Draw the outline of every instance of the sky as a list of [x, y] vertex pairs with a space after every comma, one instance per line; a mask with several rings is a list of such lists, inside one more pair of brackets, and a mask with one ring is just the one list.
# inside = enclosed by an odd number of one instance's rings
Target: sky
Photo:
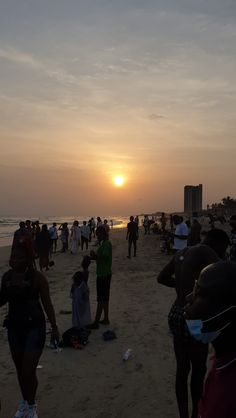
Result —
[[[183, 211], [183, 185], [203, 183], [203, 206], [219, 201], [227, 195], [236, 196], [235, 136], [236, 128], [236, 0], [20, 0], [0, 1], [0, 215], [10, 216], [73, 215], [131, 214], [160, 211]], [[116, 187], [113, 182], [114, 175], [122, 175], [125, 180], [123, 187]]]

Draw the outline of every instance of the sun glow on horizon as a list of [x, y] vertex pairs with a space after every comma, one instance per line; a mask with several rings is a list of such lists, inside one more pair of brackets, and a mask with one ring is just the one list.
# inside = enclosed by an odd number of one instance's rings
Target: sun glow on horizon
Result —
[[125, 181], [124, 177], [120, 175], [116, 175], [118, 176], [115, 176], [113, 180], [115, 185], [115, 186], [120, 187], [122, 187], [124, 185]]

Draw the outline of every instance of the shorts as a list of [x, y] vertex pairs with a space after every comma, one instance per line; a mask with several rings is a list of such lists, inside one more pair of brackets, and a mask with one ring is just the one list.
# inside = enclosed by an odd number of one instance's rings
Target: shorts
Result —
[[107, 275], [109, 276], [97, 276], [96, 286], [97, 288], [97, 301], [100, 302], [107, 302], [109, 301], [110, 291], [111, 275]]
[[13, 326], [8, 327], [8, 338], [10, 349], [11, 351], [23, 353], [21, 352], [27, 352], [42, 351], [44, 347], [45, 343], [46, 335], [46, 328], [45, 323], [41, 324], [34, 327], [25, 327], [25, 328], [18, 326], [19, 327]]
[[187, 341], [191, 339], [184, 316], [184, 307], [181, 306], [175, 303], [172, 306], [168, 316], [168, 322], [170, 330], [174, 337], [180, 337]]

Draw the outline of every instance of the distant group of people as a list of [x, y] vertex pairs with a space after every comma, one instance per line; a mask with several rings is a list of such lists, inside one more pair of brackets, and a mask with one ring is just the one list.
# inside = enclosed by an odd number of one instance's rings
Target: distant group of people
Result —
[[[65, 252], [70, 249], [71, 254], [76, 254], [81, 246], [81, 250], [88, 249], [88, 245], [92, 238], [96, 236], [97, 227], [101, 226], [105, 229], [108, 235], [109, 235], [110, 228], [106, 219], [103, 222], [99, 216], [96, 223], [93, 217], [88, 221], [83, 221], [81, 226], [79, 225], [79, 221], [75, 220], [69, 230], [67, 222], [62, 223], [58, 228], [56, 221], [48, 228], [47, 224], [40, 225], [39, 221], [31, 222], [33, 221], [28, 220], [20, 222], [20, 227], [14, 236], [17, 242], [18, 237], [24, 237], [24, 239], [28, 238], [29, 244], [31, 246], [34, 253], [34, 259], [39, 258], [39, 265], [41, 272], [43, 269], [48, 270], [53, 261], [51, 260], [52, 254], [57, 252], [59, 238], [61, 242], [61, 252]], [[113, 227], [113, 222], [110, 223]], [[99, 244], [98, 239], [96, 244]]]
[[[35, 261], [36, 251], [40, 254], [40, 270], [48, 264], [45, 248], [52, 249], [51, 236], [46, 225], [42, 225], [42, 230], [38, 229], [35, 237], [26, 222], [21, 222], [20, 227], [14, 234], [9, 263], [10, 269], [2, 276], [0, 291], [0, 307], [8, 303], [8, 314], [3, 324], [8, 329], [8, 339], [11, 353], [17, 372], [18, 380], [22, 396], [21, 400], [14, 418], [38, 418], [37, 407], [35, 400], [38, 382], [37, 383], [36, 369], [44, 347], [46, 335], [45, 313], [51, 325], [52, 332], [51, 339], [53, 343], [58, 344], [60, 339], [54, 310], [50, 296], [48, 283], [46, 278], [36, 267]], [[112, 246], [109, 240], [108, 229], [103, 223], [96, 227], [96, 234], [99, 246], [97, 251], [91, 250], [90, 255], [85, 256], [82, 262], [82, 271], [78, 271], [73, 275], [71, 292], [72, 302], [72, 326], [79, 330], [87, 326], [90, 329], [98, 329], [100, 324], [109, 325], [109, 308], [110, 288], [112, 273]], [[95, 260], [97, 266], [96, 271], [97, 307], [95, 319], [91, 324], [88, 281], [88, 270], [91, 260]], [[78, 225], [74, 222], [73, 227]], [[52, 226], [56, 228], [56, 223]], [[100, 318], [104, 314], [103, 320]]]
[[[236, 245], [236, 216], [231, 217], [230, 224], [232, 229], [230, 236], [221, 229], [213, 228], [201, 239], [201, 229], [197, 220], [188, 225], [180, 215], [173, 215], [170, 224], [173, 242], [172, 257], [156, 278], [158, 283], [176, 289], [176, 301], [172, 304], [168, 317], [169, 327], [173, 336], [173, 345], [176, 361], [176, 381], [175, 388], [180, 418], [236, 418], [236, 403], [234, 399], [234, 389], [236, 381], [236, 341], [234, 337], [236, 320], [236, 266], [235, 249], [231, 251], [231, 261], [225, 261], [227, 247]], [[47, 225], [33, 225], [28, 221], [20, 223], [20, 227], [14, 235], [9, 264], [11, 268], [2, 277], [0, 292], [0, 307], [8, 303], [9, 309], [5, 321], [12, 358], [15, 364], [22, 398], [14, 418], [38, 418], [35, 400], [37, 388], [36, 369], [44, 346], [46, 333], [45, 313], [50, 322], [52, 330], [52, 340], [57, 344], [60, 338], [47, 280], [41, 272], [44, 267], [48, 271], [50, 256], [57, 250], [58, 230], [61, 231], [62, 252], [69, 250], [69, 235], [71, 239], [71, 253], [77, 253], [79, 244], [87, 249], [92, 236], [96, 239], [97, 251], [92, 250], [82, 260], [81, 269], [73, 274], [71, 290], [72, 306], [72, 334], [74, 347], [76, 344], [73, 332], [77, 331], [98, 329], [100, 325], [110, 325], [109, 309], [110, 291], [112, 275], [112, 245], [109, 239], [110, 228], [107, 221], [97, 217], [97, 222], [84, 222], [80, 228], [78, 221], [74, 221], [70, 231], [66, 222], [57, 229], [56, 222], [48, 229]], [[139, 217], [130, 216], [125, 237], [128, 243], [128, 258], [137, 256], [137, 241], [139, 237]], [[97, 303], [94, 321], [91, 320], [88, 279], [89, 275], [89, 265], [93, 259], [96, 263], [96, 281]], [[215, 360], [204, 387], [208, 350], [208, 346], [211, 341], [215, 349]], [[188, 378], [191, 371], [190, 388], [193, 412], [189, 413], [188, 386]], [[162, 234], [166, 233], [167, 218], [163, 212], [161, 219]], [[36, 268], [35, 259], [38, 255], [40, 271]], [[146, 229], [144, 235], [150, 234]]]

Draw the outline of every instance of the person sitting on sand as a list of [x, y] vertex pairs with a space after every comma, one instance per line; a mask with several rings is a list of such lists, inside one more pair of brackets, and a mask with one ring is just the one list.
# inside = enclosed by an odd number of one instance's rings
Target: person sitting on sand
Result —
[[[112, 268], [112, 245], [108, 238], [107, 234], [103, 226], [97, 228], [97, 235], [98, 239], [101, 244], [96, 253], [93, 251], [91, 251], [90, 255], [92, 259], [96, 260], [97, 266], [96, 272], [97, 274], [96, 289], [97, 287], [97, 306], [95, 319], [94, 323], [90, 327], [91, 329], [95, 329], [99, 328], [99, 322], [107, 326], [110, 322], [109, 321], [109, 308], [110, 288], [112, 273], [111, 266]], [[101, 316], [104, 311], [104, 319], [100, 322]]]
[[73, 282], [71, 290], [72, 304], [72, 326], [79, 329], [84, 328], [91, 323], [91, 316], [89, 296], [88, 278], [89, 274], [88, 268], [91, 262], [90, 256], [85, 256], [81, 264], [83, 271], [79, 271], [74, 274], [72, 278]]
[[198, 408], [198, 418], [236, 418], [235, 388], [236, 384], [236, 341], [235, 337], [236, 325], [236, 263], [227, 261], [221, 261], [205, 268], [201, 273], [195, 285], [194, 291], [185, 310], [185, 317], [188, 329], [193, 338], [206, 345], [211, 342], [215, 351], [215, 357], [205, 383], [205, 387]]
[[200, 342], [196, 342], [190, 335], [186, 326], [184, 315], [184, 310], [186, 303], [186, 296], [192, 292], [194, 287], [195, 281], [198, 277], [202, 269], [208, 265], [215, 262], [224, 257], [227, 248], [229, 244], [229, 239], [227, 235], [223, 230], [216, 229], [209, 231], [203, 243], [192, 247], [188, 247], [176, 253], [172, 259], [159, 274], [157, 278], [158, 283], [171, 287], [176, 288], [177, 297], [171, 308], [168, 318], [169, 327], [173, 335], [173, 342], [177, 366], [176, 375], [176, 394], [178, 405], [180, 418], [189, 418], [188, 403], [188, 376], [191, 368], [191, 376], [192, 418], [197, 418], [198, 403], [202, 392], [204, 377], [205, 378], [208, 349], [207, 345]]

